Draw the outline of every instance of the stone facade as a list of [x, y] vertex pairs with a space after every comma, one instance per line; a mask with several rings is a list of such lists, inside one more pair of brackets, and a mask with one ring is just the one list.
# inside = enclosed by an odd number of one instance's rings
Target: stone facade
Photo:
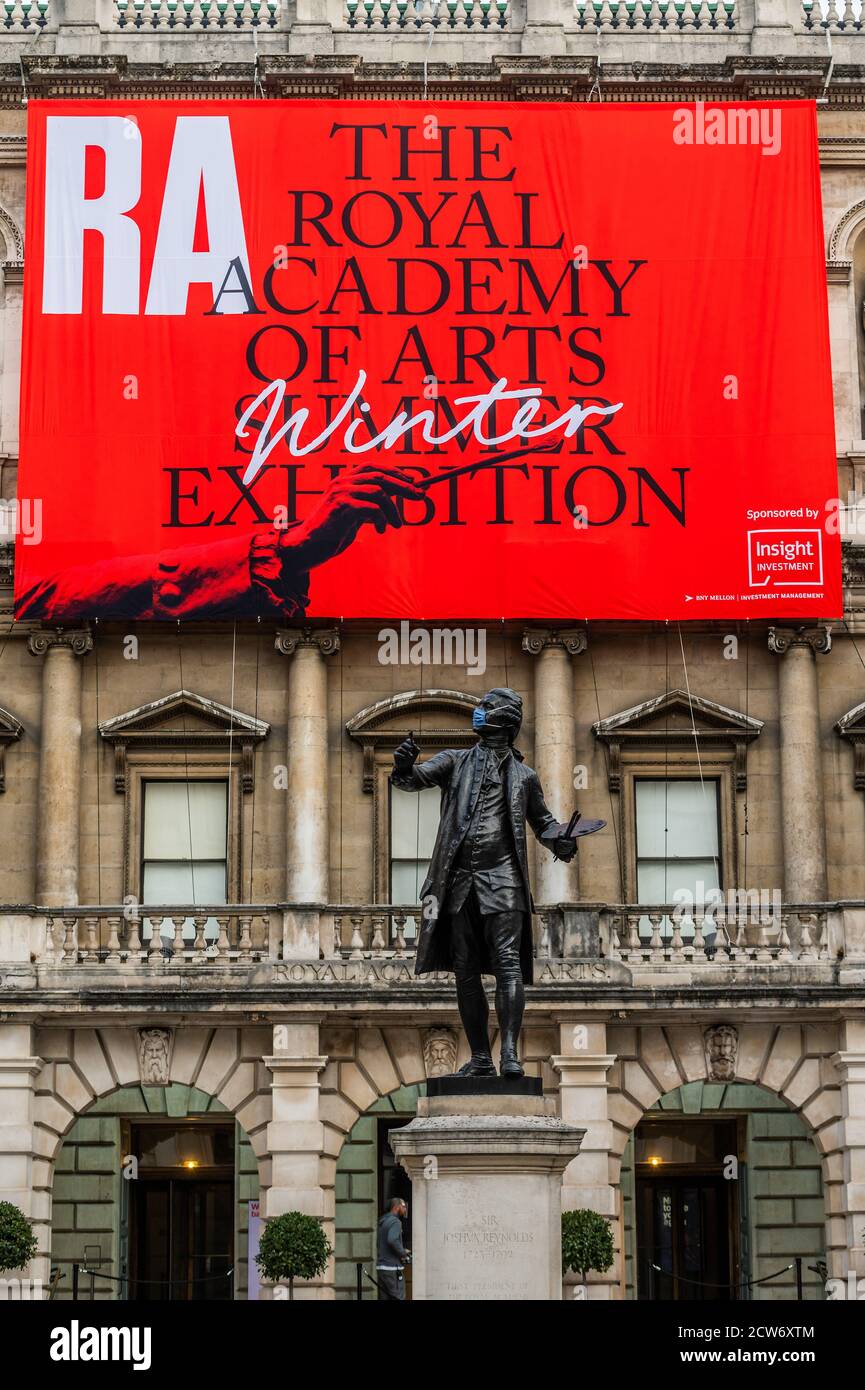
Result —
[[[657, 625], [571, 623], [558, 632], [510, 625], [491, 635], [483, 679], [449, 665], [418, 670], [379, 664], [375, 633], [356, 623], [337, 630], [266, 630], [265, 625], [133, 626], [138, 657], [129, 661], [123, 624], [50, 631], [11, 621], [11, 552], [2, 550], [0, 701], [0, 1194], [33, 1216], [40, 1240], [35, 1276], [101, 1242], [118, 1262], [116, 1118], [138, 1112], [129, 1097], [183, 1089], [233, 1117], [243, 1140], [238, 1207], [260, 1190], [264, 1217], [297, 1208], [322, 1218], [336, 1246], [335, 1264], [299, 1297], [348, 1295], [356, 1259], [370, 1260], [376, 1172], [371, 1120], [387, 1112], [408, 1117], [458, 1018], [447, 978], [413, 979], [409, 914], [389, 903], [387, 767], [393, 747], [413, 728], [424, 749], [469, 742], [471, 708], [483, 685], [512, 684], [526, 702], [521, 744], [558, 812], [572, 806], [575, 770], [584, 769], [579, 809], [611, 822], [571, 866], [535, 861], [537, 970], [528, 1001], [524, 1056], [567, 1122], [587, 1132], [564, 1178], [564, 1206], [594, 1208], [613, 1222], [618, 1263], [588, 1286], [593, 1299], [634, 1296], [633, 1133], [658, 1108], [747, 1114], [751, 1277], [792, 1253], [865, 1278], [865, 715], [865, 551], [845, 547], [845, 623], [828, 628], [742, 624], [737, 660], [725, 659], [726, 626], [700, 623], [674, 634]], [[510, 100], [818, 99], [840, 498], [865, 481], [862, 277], [865, 266], [865, 40], [854, 25], [797, 0], [737, 0], [670, 20], [652, 0], [632, 23], [617, 6], [510, 0], [431, 29], [438, 6], [384, 24], [382, 9], [329, 0], [244, 8], [238, 25], [211, 21], [196, 0], [186, 26], [169, 7], [92, 0], [50, 0], [41, 24], [16, 5], [0, 42], [0, 497], [15, 497], [26, 149], [24, 97], [493, 97]], [[771, 908], [737, 907], [667, 934], [662, 907], [636, 910], [635, 778], [699, 776], [718, 782], [722, 883], [778, 895]], [[142, 784], [152, 776], [222, 778], [230, 785], [227, 906], [176, 903], [146, 929], [140, 856]], [[731, 1035], [707, 1045], [706, 1031], [722, 1024]]]

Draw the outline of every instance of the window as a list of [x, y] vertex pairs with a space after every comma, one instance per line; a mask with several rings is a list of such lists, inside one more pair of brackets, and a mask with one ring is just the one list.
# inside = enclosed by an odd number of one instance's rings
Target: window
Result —
[[[675, 903], [677, 893], [685, 889], [695, 901], [704, 899], [709, 891], [720, 888], [719, 828], [719, 788], [717, 780], [679, 779], [639, 779], [635, 780], [636, 827], [637, 901], [654, 905]], [[640, 930], [652, 929], [645, 917]], [[669, 922], [664, 923], [665, 934], [669, 932]]]
[[[390, 786], [390, 816], [391, 838], [390, 877], [391, 902], [398, 905], [414, 904], [420, 901], [420, 890], [426, 877], [439, 823], [441, 792], [435, 787], [418, 792], [409, 792]], [[417, 922], [412, 918], [406, 923], [406, 938], [416, 937]]]
[[[143, 818], [141, 882], [143, 902], [148, 905], [198, 904], [217, 905], [227, 902], [227, 818], [228, 784], [223, 781], [181, 781], [156, 780], [143, 782]], [[195, 931], [192, 919], [187, 918], [183, 926], [184, 941], [194, 940]], [[217, 924], [212, 917], [207, 923], [205, 933], [208, 940], [216, 940]], [[150, 923], [145, 921], [145, 936], [150, 936]]]

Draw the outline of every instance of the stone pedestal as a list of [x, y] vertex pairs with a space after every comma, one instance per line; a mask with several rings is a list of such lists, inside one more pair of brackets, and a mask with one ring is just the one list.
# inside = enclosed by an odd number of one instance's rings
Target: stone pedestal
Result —
[[412, 1179], [413, 1299], [444, 1301], [548, 1301], [561, 1299], [561, 1188], [564, 1169], [578, 1153], [584, 1130], [567, 1124], [554, 1114], [554, 1103], [540, 1095], [540, 1081], [507, 1082], [496, 1078], [466, 1086], [448, 1077], [429, 1082], [430, 1090], [439, 1092], [419, 1101], [417, 1117], [406, 1127], [389, 1132], [394, 1154]]

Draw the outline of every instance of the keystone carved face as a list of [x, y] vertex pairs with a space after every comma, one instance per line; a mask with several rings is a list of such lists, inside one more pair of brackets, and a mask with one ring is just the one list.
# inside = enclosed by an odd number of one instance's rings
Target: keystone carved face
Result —
[[713, 1081], [731, 1081], [735, 1079], [738, 1044], [738, 1033], [734, 1026], [727, 1024], [719, 1024], [706, 1029], [704, 1035], [707, 1069], [709, 1079]]
[[428, 1078], [451, 1075], [455, 1069], [457, 1054], [457, 1041], [452, 1029], [445, 1027], [428, 1029], [423, 1040], [423, 1055], [425, 1071]]

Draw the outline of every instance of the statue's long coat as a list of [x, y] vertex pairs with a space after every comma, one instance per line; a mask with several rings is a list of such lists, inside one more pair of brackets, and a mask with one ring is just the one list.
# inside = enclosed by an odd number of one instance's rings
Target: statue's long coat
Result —
[[[393, 771], [391, 782], [400, 789], [418, 791], [434, 786], [442, 787], [441, 819], [427, 877], [420, 892], [421, 901], [432, 897], [437, 916], [422, 917], [417, 947], [415, 974], [454, 970], [451, 943], [451, 925], [448, 913], [443, 912], [453, 863], [468, 829], [480, 791], [487, 751], [480, 742], [469, 750], [446, 749], [406, 772]], [[526, 903], [532, 906], [528, 872], [526, 828], [527, 822], [536, 836], [557, 823], [546, 805], [537, 773], [523, 763], [521, 755], [513, 749], [513, 756], [507, 759], [503, 770], [509, 826], [502, 826], [503, 837], [510, 833], [524, 887]], [[520, 947], [521, 969], [525, 983], [533, 982], [533, 948], [530, 909], [524, 913]], [[487, 959], [485, 973], [493, 973]]]

